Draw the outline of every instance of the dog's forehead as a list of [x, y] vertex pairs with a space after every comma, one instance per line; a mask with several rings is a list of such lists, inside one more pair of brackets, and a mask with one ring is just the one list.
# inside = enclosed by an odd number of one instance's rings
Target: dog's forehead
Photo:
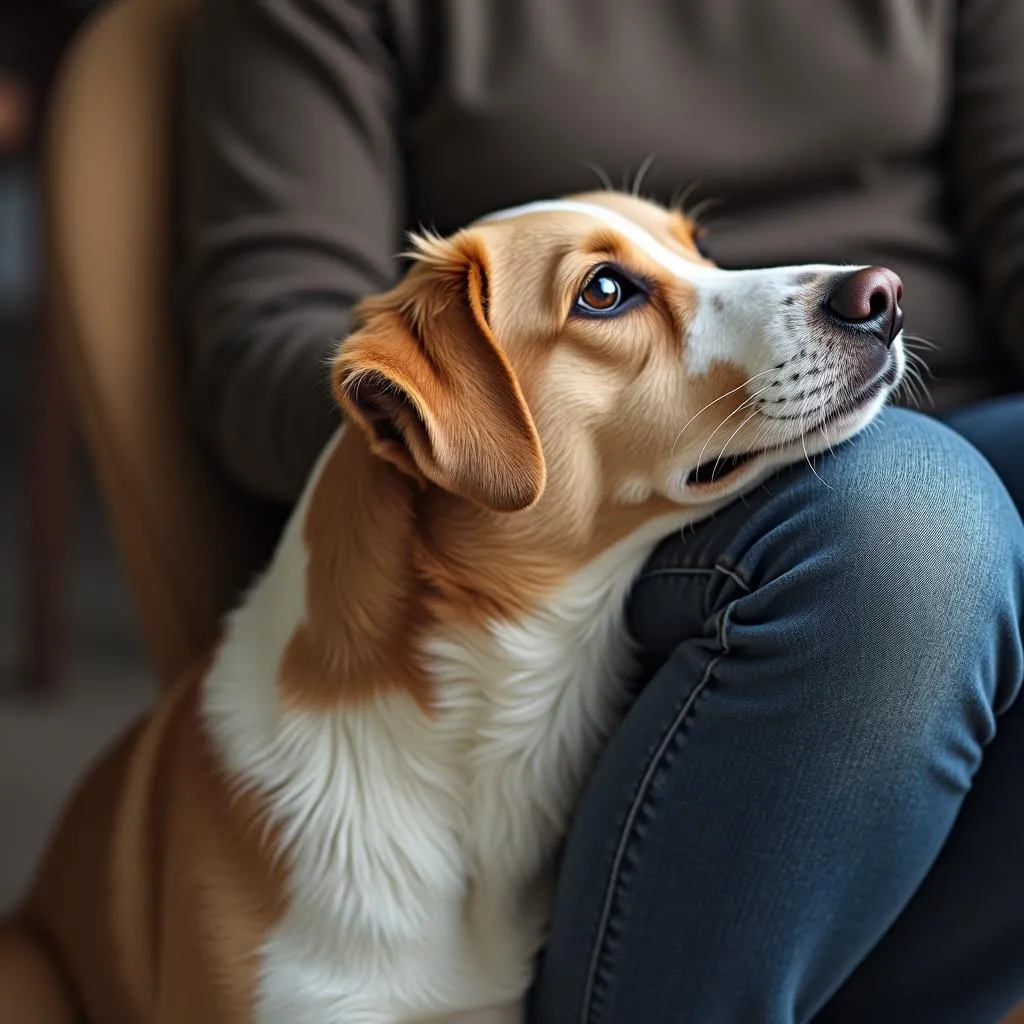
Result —
[[622, 192], [591, 192], [568, 197], [569, 200], [609, 210], [620, 215], [662, 241], [681, 244], [689, 251], [696, 252], [690, 222], [680, 213], [648, 200]]
[[475, 222], [481, 228], [509, 228], [521, 232], [533, 242], [545, 238], [555, 244], [578, 234], [581, 240], [596, 228], [610, 229], [644, 255], [675, 276], [691, 280], [709, 269], [695, 249], [689, 224], [681, 215], [646, 201], [620, 193], [590, 193], [560, 199], [531, 202], [491, 213]]

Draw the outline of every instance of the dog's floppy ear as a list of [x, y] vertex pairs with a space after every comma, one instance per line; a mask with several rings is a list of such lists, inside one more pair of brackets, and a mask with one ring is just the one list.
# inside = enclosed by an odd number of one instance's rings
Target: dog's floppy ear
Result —
[[334, 395], [350, 419], [368, 433], [375, 451], [405, 471], [496, 511], [509, 512], [526, 509], [539, 499], [545, 484], [545, 466], [537, 431], [513, 370], [491, 333], [485, 311], [486, 268], [482, 249], [467, 235], [453, 241], [419, 240], [416, 265], [396, 289], [361, 305], [361, 326], [342, 346], [333, 366]]

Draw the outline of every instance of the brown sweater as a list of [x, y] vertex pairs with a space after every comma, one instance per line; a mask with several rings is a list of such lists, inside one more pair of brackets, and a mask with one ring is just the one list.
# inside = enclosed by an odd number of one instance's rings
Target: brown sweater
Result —
[[394, 280], [403, 229], [427, 224], [445, 233], [496, 207], [595, 187], [594, 164], [619, 184], [654, 155], [642, 191], [663, 201], [693, 185], [692, 202], [709, 195], [721, 201], [708, 225], [711, 254], [727, 267], [826, 260], [886, 264], [905, 278], [907, 330], [935, 341], [933, 393], [940, 408], [1023, 386], [1024, 372], [1024, 0], [307, 0], [203, 0], [189, 60], [188, 300], [195, 402], [200, 423], [230, 474], [254, 492], [286, 502], [294, 499], [337, 420], [326, 391], [326, 359], [347, 329], [352, 303]]

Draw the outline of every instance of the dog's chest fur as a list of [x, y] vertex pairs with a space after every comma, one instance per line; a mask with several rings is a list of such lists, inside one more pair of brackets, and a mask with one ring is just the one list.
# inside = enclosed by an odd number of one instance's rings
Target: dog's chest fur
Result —
[[299, 507], [270, 570], [234, 617], [204, 690], [204, 717], [231, 775], [260, 793], [283, 846], [288, 883], [285, 916], [261, 944], [257, 1020], [297, 1023], [414, 1021], [474, 1007], [514, 1003], [525, 991], [547, 919], [553, 863], [571, 808], [599, 745], [620, 712], [634, 664], [622, 615], [628, 587], [653, 544], [681, 523], [681, 516], [651, 522], [586, 566], [530, 615], [514, 625], [447, 628], [428, 637], [425, 649], [436, 703], [429, 716], [406, 693], [394, 692], [329, 712], [285, 710], [279, 706], [275, 671], [289, 636], [304, 617], [305, 550], [298, 532]]

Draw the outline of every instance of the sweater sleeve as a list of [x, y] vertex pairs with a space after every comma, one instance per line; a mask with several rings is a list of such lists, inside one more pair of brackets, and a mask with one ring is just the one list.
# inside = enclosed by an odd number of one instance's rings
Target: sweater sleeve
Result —
[[191, 391], [199, 426], [232, 479], [257, 496], [293, 503], [339, 418], [327, 387], [329, 358], [349, 327], [351, 307], [363, 296], [387, 287], [393, 278], [404, 204], [397, 129], [398, 99], [392, 58], [376, 24], [378, 5], [360, 0], [203, 0], [190, 41], [186, 77], [186, 271], [184, 285], [191, 350]]
[[1017, 372], [1017, 383], [1024, 383], [1024, 58], [1024, 4], [1019, 0], [963, 0], [960, 6], [957, 40], [952, 143], [955, 188], [968, 256], [978, 276], [1000, 346]]

